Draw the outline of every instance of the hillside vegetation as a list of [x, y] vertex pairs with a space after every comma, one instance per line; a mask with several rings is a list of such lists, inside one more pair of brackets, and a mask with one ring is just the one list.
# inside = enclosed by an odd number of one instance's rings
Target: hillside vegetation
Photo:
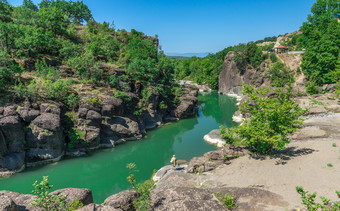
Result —
[[[163, 108], [173, 104], [174, 98], [170, 97], [173, 86], [172, 73], [175, 65], [173, 60], [167, 58], [158, 48], [158, 38], [147, 36], [133, 29], [129, 32], [123, 29], [116, 30], [113, 24], [106, 22], [100, 23], [95, 21], [88, 7], [81, 1], [49, 0], [42, 0], [37, 6], [30, 0], [24, 0], [22, 6], [16, 7], [11, 6], [6, 0], [0, 0], [0, 86], [2, 103], [12, 102], [51, 100], [62, 103], [72, 109], [78, 106], [81, 98], [79, 88], [83, 84], [88, 84], [92, 90], [101, 87], [111, 87], [117, 97], [127, 100], [131, 99], [125, 96], [127, 92], [134, 92], [141, 97], [139, 104], [141, 111], [145, 108], [152, 93], [157, 93], [161, 95]], [[94, 101], [100, 102], [100, 99], [95, 99]]]

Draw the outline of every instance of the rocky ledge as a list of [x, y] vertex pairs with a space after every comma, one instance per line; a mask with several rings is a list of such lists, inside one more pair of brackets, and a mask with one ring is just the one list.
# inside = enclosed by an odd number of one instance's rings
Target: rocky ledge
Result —
[[[40, 103], [8, 105], [0, 108], [0, 176], [9, 175], [20, 171], [27, 167], [39, 165], [59, 161], [64, 155], [79, 156], [83, 155], [88, 151], [94, 150], [100, 148], [111, 147], [129, 140], [136, 140], [142, 138], [146, 131], [161, 125], [163, 122], [176, 120], [188, 117], [194, 115], [197, 111], [197, 99], [198, 91], [196, 87], [189, 85], [184, 85], [182, 88], [182, 95], [179, 99], [179, 103], [174, 108], [160, 109], [159, 95], [153, 94], [150, 98], [150, 103], [146, 109], [139, 115], [134, 115], [134, 111], [138, 109], [138, 97], [133, 93], [125, 93], [131, 99], [127, 101], [113, 97], [108, 94], [102, 96], [101, 103], [93, 104], [84, 103], [75, 111], [68, 111], [65, 106], [52, 101]], [[83, 103], [88, 99], [82, 99]]]

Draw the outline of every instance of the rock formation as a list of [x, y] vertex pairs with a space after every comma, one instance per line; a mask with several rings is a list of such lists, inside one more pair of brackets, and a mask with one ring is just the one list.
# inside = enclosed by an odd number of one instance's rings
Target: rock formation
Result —
[[251, 67], [247, 67], [247, 69], [241, 72], [236, 66], [236, 64], [233, 58], [235, 52], [229, 52], [226, 56], [223, 66], [222, 70], [219, 76], [219, 87], [218, 92], [222, 94], [236, 96], [242, 96], [242, 83], [250, 85], [255, 85], [258, 87], [264, 84], [268, 84], [268, 79], [264, 78], [266, 72], [270, 70], [267, 68], [267, 61], [264, 62], [260, 65], [259, 70], [255, 70], [255, 69]]
[[27, 167], [34, 166], [57, 161], [65, 154], [75, 156], [79, 156], [83, 155], [88, 151], [104, 147], [113, 147], [117, 144], [122, 143], [128, 140], [134, 140], [142, 138], [147, 129], [155, 128], [164, 122], [188, 117], [196, 114], [198, 90], [193, 86], [185, 84], [182, 88], [183, 95], [180, 97], [180, 101], [176, 107], [167, 109], [160, 109], [160, 99], [159, 94], [155, 93], [150, 97], [150, 103], [141, 115], [134, 115], [134, 111], [136, 111], [139, 100], [136, 94], [132, 93], [128, 93], [125, 95], [131, 99], [126, 101], [107, 95], [105, 97], [99, 105], [89, 105], [85, 103], [80, 106], [77, 112], [72, 112], [72, 117], [67, 116], [65, 108], [60, 104], [53, 102], [48, 102], [18, 105], [12, 105], [0, 107], [0, 176], [16, 173]]

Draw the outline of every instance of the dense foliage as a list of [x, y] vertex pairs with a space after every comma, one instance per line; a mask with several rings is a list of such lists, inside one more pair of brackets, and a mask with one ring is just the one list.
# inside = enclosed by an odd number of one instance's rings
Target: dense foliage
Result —
[[302, 109], [293, 101], [292, 88], [289, 86], [273, 88], [257, 88], [246, 85], [243, 85], [243, 94], [248, 96], [248, 99], [241, 104], [240, 109], [243, 114], [247, 113], [250, 114], [250, 118], [243, 120], [242, 125], [228, 129], [228, 131], [224, 128], [221, 129], [221, 136], [231, 144], [238, 139], [245, 140], [245, 142], [251, 151], [257, 152], [263, 154], [271, 153], [273, 149], [279, 150], [285, 148], [289, 141], [288, 135], [297, 130], [297, 129], [302, 122], [300, 116], [306, 111]]
[[229, 47], [220, 51], [215, 54], [210, 54], [203, 58], [195, 57], [179, 60], [175, 70], [175, 79], [187, 79], [192, 80], [198, 83], [207, 83], [215, 90], [218, 86], [218, 77], [222, 69], [222, 65], [225, 58], [228, 52], [233, 50], [233, 47]]
[[[114, 96], [130, 100], [121, 93], [134, 92], [142, 98], [139, 104], [139, 115], [145, 109], [152, 94], [161, 94], [162, 109], [171, 108], [174, 99], [171, 95], [173, 86], [173, 73], [178, 61], [167, 58], [162, 51], [158, 49], [158, 38], [150, 37], [133, 29], [129, 32], [123, 29], [117, 31], [114, 25], [107, 22], [99, 23], [94, 20], [88, 7], [81, 1], [51, 0], [42, 0], [37, 6], [30, 0], [24, 0], [22, 6], [16, 7], [11, 6], [7, 1], [0, 0], [0, 45], [2, 49], [0, 53], [0, 86], [3, 91], [15, 92], [18, 98], [28, 101], [51, 100], [63, 103], [73, 109], [78, 105], [80, 98], [76, 90], [77, 84], [88, 83], [98, 86], [110, 87], [118, 93]], [[25, 67], [26, 71], [36, 70], [36, 72], [26, 72], [24, 76], [19, 74], [23, 71], [17, 63], [24, 65], [27, 61], [32, 62], [33, 67]], [[64, 74], [61, 70], [71, 68], [72, 73]], [[106, 71], [110, 68], [123, 70], [121, 71]]]
[[307, 22], [304, 22], [301, 28], [303, 35], [303, 39], [306, 50], [303, 55], [302, 68], [303, 71], [309, 79], [309, 80], [314, 81], [319, 84], [336, 82], [340, 79], [339, 75], [340, 45], [340, 23], [338, 23], [340, 3], [338, 0], [318, 0], [313, 5], [311, 9], [312, 14], [308, 15]]

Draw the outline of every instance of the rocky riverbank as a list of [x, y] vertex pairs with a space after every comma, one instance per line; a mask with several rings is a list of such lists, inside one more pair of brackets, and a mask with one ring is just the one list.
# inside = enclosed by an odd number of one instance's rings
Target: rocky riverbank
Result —
[[80, 156], [89, 151], [101, 148], [111, 147], [129, 140], [136, 140], [142, 138], [148, 129], [152, 129], [159, 126], [164, 122], [177, 120], [191, 116], [195, 114], [197, 109], [197, 100], [198, 90], [193, 86], [185, 84], [182, 88], [182, 94], [176, 107], [169, 109], [160, 109], [159, 95], [155, 94], [152, 95], [148, 108], [139, 115], [134, 115], [139, 99], [134, 93], [127, 93], [131, 100], [126, 101], [107, 94], [102, 96], [102, 102], [97, 104], [90, 105], [86, 103], [81, 104], [77, 111], [67, 111], [63, 105], [51, 101], [41, 103], [8, 105], [0, 108], [0, 176], [4, 176], [19, 172], [24, 168], [59, 161], [64, 155], [75, 156]]

